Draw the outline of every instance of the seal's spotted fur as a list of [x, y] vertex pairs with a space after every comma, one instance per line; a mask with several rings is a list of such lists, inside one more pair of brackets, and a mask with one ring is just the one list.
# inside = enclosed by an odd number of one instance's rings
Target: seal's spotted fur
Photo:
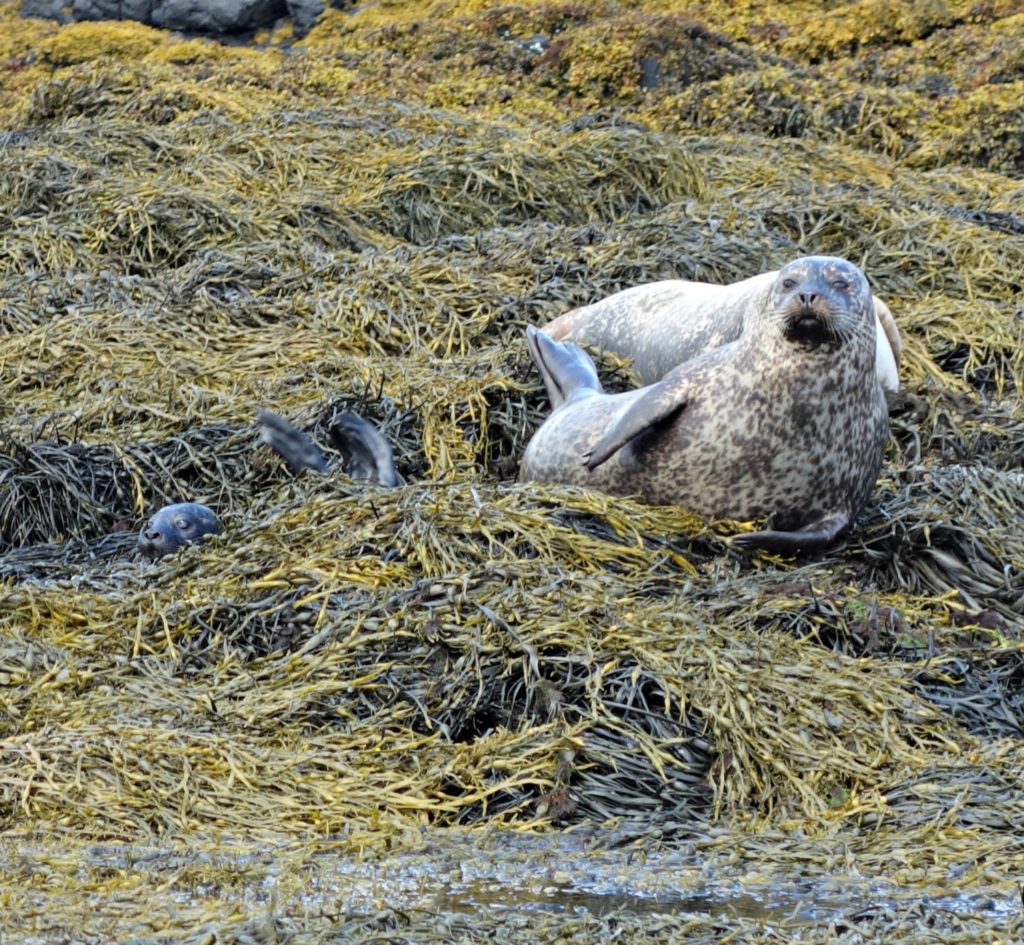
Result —
[[855, 265], [835, 257], [803, 257], [781, 269], [765, 303], [747, 315], [741, 337], [678, 366], [655, 385], [616, 395], [603, 394], [590, 358], [575, 344], [555, 341], [542, 332], [528, 328], [529, 346], [556, 408], [527, 446], [522, 466], [522, 479], [580, 484], [616, 494], [635, 495], [648, 504], [678, 504], [710, 518], [750, 519], [769, 516], [774, 530], [735, 537], [736, 544], [791, 551], [819, 548], [848, 526], [867, 500], [880, 470], [888, 428], [886, 404], [875, 373], [875, 317], [868, 281]]

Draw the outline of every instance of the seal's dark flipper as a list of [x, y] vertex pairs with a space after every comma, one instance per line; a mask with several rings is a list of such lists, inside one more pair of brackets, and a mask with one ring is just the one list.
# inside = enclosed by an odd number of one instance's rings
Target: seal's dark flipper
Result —
[[745, 550], [758, 549], [774, 553], [794, 555], [821, 551], [837, 538], [840, 533], [851, 523], [847, 513], [835, 513], [823, 517], [798, 530], [789, 532], [769, 530], [730, 536], [729, 543], [733, 546]]
[[353, 413], [340, 414], [331, 428], [332, 441], [342, 456], [344, 470], [352, 479], [373, 481], [388, 487], [398, 486], [401, 481], [394, 464], [392, 448], [372, 423]]
[[557, 408], [578, 389], [589, 389], [601, 394], [602, 388], [593, 361], [579, 346], [571, 342], [556, 341], [544, 332], [533, 326], [528, 326], [526, 330], [528, 348], [535, 364], [544, 382], [552, 409]]
[[257, 413], [257, 419], [261, 426], [261, 438], [274, 449], [285, 461], [292, 472], [297, 473], [308, 468], [324, 473], [328, 467], [324, 456], [309, 436], [278, 415], [266, 409], [260, 409]]
[[626, 409], [604, 437], [597, 443], [586, 459], [586, 469], [593, 471], [637, 436], [677, 414], [686, 407], [687, 399], [679, 384], [661, 382], [650, 387]]

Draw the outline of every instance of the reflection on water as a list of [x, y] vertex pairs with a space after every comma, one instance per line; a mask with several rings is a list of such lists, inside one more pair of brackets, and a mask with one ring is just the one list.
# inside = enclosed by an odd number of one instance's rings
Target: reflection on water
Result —
[[[815, 924], [842, 916], [853, 918], [858, 912], [905, 908], [909, 901], [906, 897], [875, 895], [869, 907], [850, 898], [825, 899], [813, 892], [803, 896], [777, 889], [764, 891], [770, 895], [763, 897], [753, 894], [669, 896], [663, 895], [647, 897], [628, 892], [612, 893], [594, 893], [572, 888], [539, 892], [510, 888], [497, 890], [483, 885], [458, 892], [441, 892], [435, 897], [440, 912], [471, 912], [484, 909], [538, 910], [588, 912], [598, 916], [622, 912], [638, 915], [671, 914], [694, 912], [717, 917], [737, 917], [771, 920], [786, 920], [791, 924]], [[925, 910], [940, 910], [961, 914], [1007, 914], [1015, 910], [1011, 897], [999, 902], [990, 897], [953, 896], [940, 898], [924, 897], [915, 901]]]
[[696, 912], [712, 915], [763, 918], [776, 917], [781, 909], [789, 914], [799, 908], [799, 903], [792, 903], [788, 911], [783, 906], [769, 906], [755, 896], [740, 894], [721, 900], [705, 895], [675, 897], [663, 895], [644, 897], [631, 892], [597, 893], [571, 888], [535, 892], [512, 888], [497, 890], [485, 884], [476, 884], [466, 890], [437, 893], [436, 899], [440, 912], [471, 912], [480, 909], [504, 909], [588, 912], [600, 916], [623, 911], [638, 915]]

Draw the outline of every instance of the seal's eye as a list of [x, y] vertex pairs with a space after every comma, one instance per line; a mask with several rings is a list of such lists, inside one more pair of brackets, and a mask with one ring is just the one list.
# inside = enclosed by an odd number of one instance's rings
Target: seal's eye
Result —
[[831, 282], [832, 287], [838, 290], [844, 290], [849, 287], [849, 283], [845, 280], [841, 278], [837, 278]]
[[792, 278], [785, 278], [782, 283], [782, 287], [788, 290], [794, 288], [796, 285], [796, 280]]
[[176, 525], [179, 530], [183, 532], [188, 531], [191, 527], [191, 523], [188, 519], [184, 518], [180, 518], [176, 521]]

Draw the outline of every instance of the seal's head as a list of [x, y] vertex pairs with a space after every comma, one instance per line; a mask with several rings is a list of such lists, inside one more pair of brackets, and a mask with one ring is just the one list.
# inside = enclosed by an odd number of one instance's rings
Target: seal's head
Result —
[[868, 344], [874, 352], [874, 308], [872, 294], [866, 278], [857, 265], [838, 257], [813, 256], [796, 259], [780, 270], [771, 291], [770, 310], [773, 320], [787, 341], [811, 349], [825, 345], [834, 350], [851, 342], [861, 345]]
[[222, 530], [221, 524], [209, 507], [196, 503], [179, 503], [166, 506], [153, 515], [139, 536], [137, 546], [140, 553], [151, 558], [156, 558], [173, 552], [188, 543], [199, 540], [209, 534], [219, 534]]

